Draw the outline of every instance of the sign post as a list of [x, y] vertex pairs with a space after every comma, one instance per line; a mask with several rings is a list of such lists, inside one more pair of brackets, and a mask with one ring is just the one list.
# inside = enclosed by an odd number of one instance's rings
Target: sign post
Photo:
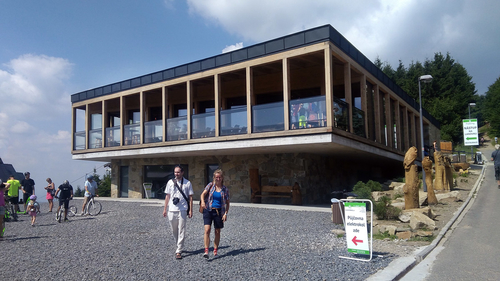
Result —
[[[373, 235], [370, 228], [370, 239], [368, 239], [368, 227], [371, 228], [373, 223], [373, 205], [371, 201], [366, 199], [343, 199], [341, 200], [344, 204], [345, 218], [344, 222], [346, 234], [347, 246], [348, 252], [358, 254], [370, 255], [370, 259], [361, 259], [357, 258], [340, 256], [340, 258], [350, 259], [364, 261], [370, 261], [372, 258], [372, 247]], [[371, 207], [371, 224], [368, 226], [367, 221], [366, 210], [367, 202], [369, 202]]]
[[145, 195], [148, 200], [151, 197], [152, 183], [143, 183], [143, 187], [145, 191]]
[[467, 146], [474, 146], [479, 145], [478, 132], [477, 119], [463, 119], [463, 125], [464, 145]]

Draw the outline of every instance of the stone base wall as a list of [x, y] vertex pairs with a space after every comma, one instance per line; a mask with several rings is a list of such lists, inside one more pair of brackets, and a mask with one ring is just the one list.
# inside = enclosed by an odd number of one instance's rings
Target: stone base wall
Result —
[[[360, 163], [350, 162], [345, 159], [336, 159], [335, 157], [315, 154], [295, 153], [285, 154], [237, 155], [224, 156], [168, 158], [121, 159], [112, 161], [112, 184], [111, 197], [119, 197], [120, 166], [129, 166], [129, 198], [144, 198], [144, 192], [142, 188], [144, 165], [174, 165], [179, 163], [188, 166], [189, 172], [189, 179], [192, 183], [194, 191], [194, 199], [198, 200], [207, 182], [205, 169], [207, 164], [218, 164], [224, 172], [224, 183], [230, 190], [231, 202], [251, 202], [251, 191], [249, 179], [249, 169], [259, 169], [261, 185], [286, 185], [292, 186], [296, 181], [300, 185], [303, 204], [330, 204], [331, 192], [338, 190], [350, 190], [358, 180], [366, 181], [372, 179], [383, 178], [383, 172], [379, 165], [364, 165]], [[271, 203], [290, 204], [292, 199], [284, 198], [263, 198], [261, 203]], [[400, 173], [404, 174], [402, 167]]]

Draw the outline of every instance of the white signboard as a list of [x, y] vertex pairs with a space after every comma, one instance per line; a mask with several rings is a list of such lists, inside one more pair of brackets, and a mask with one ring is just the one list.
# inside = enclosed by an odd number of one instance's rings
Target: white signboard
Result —
[[347, 244], [348, 252], [362, 254], [370, 255], [369, 243], [368, 238], [366, 215], [366, 203], [354, 202], [345, 202], [345, 224]]
[[472, 146], [479, 145], [478, 132], [477, 119], [463, 119], [463, 125], [464, 145], [467, 146]]

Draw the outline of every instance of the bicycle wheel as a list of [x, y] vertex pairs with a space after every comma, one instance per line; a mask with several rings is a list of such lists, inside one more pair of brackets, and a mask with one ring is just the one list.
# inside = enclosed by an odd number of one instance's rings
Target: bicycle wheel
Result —
[[12, 205], [10, 206], [12, 219], [15, 221], [18, 221], [18, 215], [16, 211], [15, 212], [15, 207]]
[[95, 201], [90, 201], [87, 207], [88, 211], [88, 212], [91, 216], [95, 216], [99, 214], [101, 212], [102, 208], [101, 204], [99, 202]]
[[70, 217], [72, 217], [76, 215], [77, 213], [77, 208], [74, 206], [69, 206], [68, 213], [66, 214]]
[[57, 213], [56, 211], [56, 221], [59, 223], [61, 223], [62, 220], [64, 215], [64, 209], [62, 206]]

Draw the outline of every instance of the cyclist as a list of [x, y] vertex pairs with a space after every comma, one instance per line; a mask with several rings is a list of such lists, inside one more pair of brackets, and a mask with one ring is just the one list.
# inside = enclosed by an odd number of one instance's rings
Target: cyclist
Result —
[[85, 194], [82, 207], [82, 211], [81, 216], [85, 215], [84, 210], [85, 212], [85, 206], [91, 196], [98, 196], [97, 193], [97, 183], [93, 180], [93, 176], [92, 175], [88, 175], [84, 186], [85, 188]]
[[58, 198], [59, 191], [61, 193], [59, 197], [59, 206], [56, 213], [58, 214], [61, 207], [64, 203], [65, 212], [64, 213], [64, 221], [68, 221], [67, 216], [69, 206], [69, 202], [73, 197], [73, 187], [70, 185], [68, 180], [65, 180], [58, 188], [55, 194], [55, 197]]

